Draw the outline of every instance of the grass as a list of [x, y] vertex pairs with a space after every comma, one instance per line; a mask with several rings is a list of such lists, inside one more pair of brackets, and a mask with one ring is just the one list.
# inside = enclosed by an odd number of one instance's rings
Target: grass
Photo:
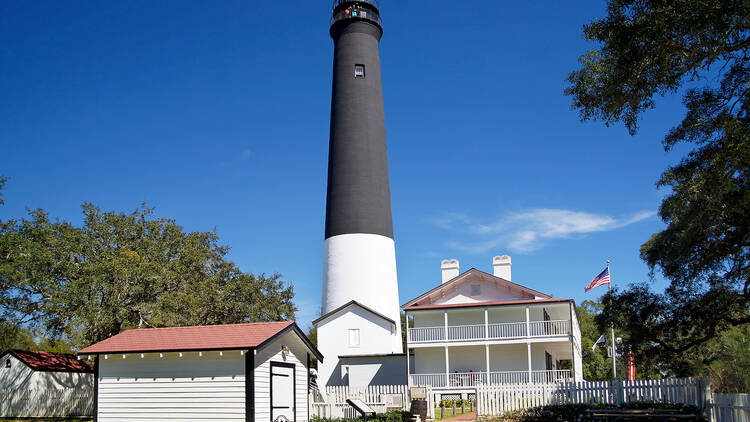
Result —
[[436, 421], [453, 417], [472, 412], [467, 406], [463, 411], [459, 406], [455, 410], [455, 415], [452, 407], [447, 407], [442, 409], [438, 407], [436, 407], [434, 413]]

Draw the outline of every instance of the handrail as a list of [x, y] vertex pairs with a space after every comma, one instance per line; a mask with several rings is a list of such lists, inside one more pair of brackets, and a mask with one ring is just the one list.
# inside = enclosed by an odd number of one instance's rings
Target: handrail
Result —
[[379, 4], [378, 0], [334, 0], [333, 3], [333, 9], [334, 9], [340, 5], [345, 3], [357, 1], [357, 2], [368, 3], [374, 6], [379, 9]]
[[[375, 23], [382, 28], [382, 22], [377, 5], [369, 1], [364, 1], [358, 0], [355, 2], [351, 2], [352, 4], [348, 7], [337, 10], [337, 9], [340, 4], [349, 3], [346, 1], [341, 1], [334, 6], [334, 11], [329, 23], [332, 25], [336, 22], [349, 19], [369, 20]], [[355, 3], [368, 3], [373, 4], [374, 9], [361, 5]]]
[[535, 370], [529, 371], [525, 370], [505, 371], [490, 371], [488, 380], [487, 373], [483, 370], [479, 370], [471, 372], [434, 373], [422, 374], [409, 374], [409, 382], [411, 386], [454, 387], [467, 387], [481, 385], [516, 384], [521, 383], [550, 383], [563, 382], [572, 379], [572, 370]]
[[549, 320], [547, 321], [530, 321], [528, 326], [531, 331], [527, 332], [527, 322], [512, 322], [492, 323], [487, 325], [485, 330], [485, 324], [469, 324], [408, 328], [407, 332], [408, 340], [413, 343], [446, 341], [469, 340], [496, 339], [569, 335], [571, 331], [571, 325], [569, 320]]

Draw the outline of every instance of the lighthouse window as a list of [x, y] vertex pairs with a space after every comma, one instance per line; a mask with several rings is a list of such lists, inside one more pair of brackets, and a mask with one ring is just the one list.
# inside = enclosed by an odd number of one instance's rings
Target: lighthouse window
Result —
[[5, 366], [7, 368], [11, 368], [11, 362], [9, 358], [7, 361], [6, 359]]
[[365, 78], [365, 65], [363, 64], [355, 64], [354, 73], [355, 78]]
[[360, 345], [360, 330], [358, 329], [349, 329], [349, 347], [359, 347]]

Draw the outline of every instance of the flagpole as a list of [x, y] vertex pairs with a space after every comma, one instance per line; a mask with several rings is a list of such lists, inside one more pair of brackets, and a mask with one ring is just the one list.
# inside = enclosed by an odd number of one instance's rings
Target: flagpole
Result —
[[[614, 322], [611, 326], [612, 348], [612, 360], [613, 376], [613, 380], [616, 380], [616, 347], [614, 329]], [[611, 295], [612, 291], [611, 287], [613, 280], [612, 282], [612, 277], [610, 269], [610, 260], [607, 260], [607, 268], [610, 279], [609, 285], [610, 301], [612, 297]]]

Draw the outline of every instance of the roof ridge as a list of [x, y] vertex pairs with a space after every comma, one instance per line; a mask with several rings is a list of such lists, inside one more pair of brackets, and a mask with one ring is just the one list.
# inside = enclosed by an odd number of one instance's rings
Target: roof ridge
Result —
[[57, 352], [42, 350], [34, 350], [14, 349], [7, 349], [6, 352], [28, 353], [44, 353], [58, 355], [64, 355], [76, 357], [77, 356], [73, 353], [61, 352]]
[[191, 329], [209, 327], [218, 327], [241, 326], [253, 325], [266, 324], [291, 324], [296, 322], [294, 321], [259, 321], [257, 322], [222, 324], [195, 325], [185, 326], [156, 327], [138, 328], [134, 328], [126, 329], [121, 332], [122, 333], [130, 331], [145, 331], [152, 330], [175, 329]]

